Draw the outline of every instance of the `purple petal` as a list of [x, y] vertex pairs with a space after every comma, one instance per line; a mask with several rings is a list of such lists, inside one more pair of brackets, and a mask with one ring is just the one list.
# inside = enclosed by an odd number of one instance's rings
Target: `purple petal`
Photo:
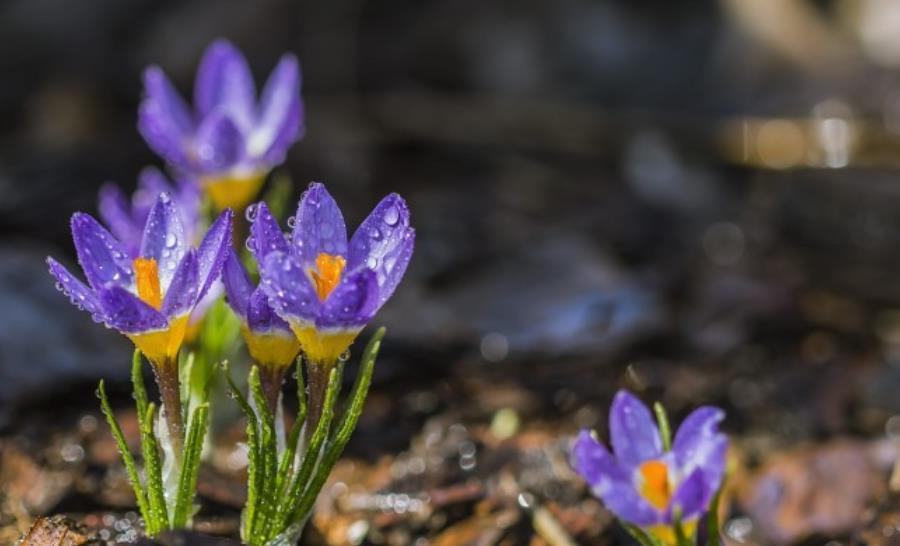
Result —
[[247, 313], [247, 322], [250, 329], [255, 332], [270, 332], [274, 329], [278, 329], [291, 332], [289, 325], [277, 315], [270, 305], [268, 296], [262, 288], [257, 288], [250, 297]]
[[107, 325], [124, 333], [138, 333], [166, 327], [168, 322], [165, 316], [122, 287], [115, 285], [102, 289], [99, 293], [99, 299]]
[[198, 259], [195, 251], [191, 249], [186, 254], [178, 266], [165, 294], [160, 311], [167, 317], [177, 317], [191, 311], [198, 299]]
[[210, 227], [198, 248], [198, 255], [199, 277], [200, 286], [197, 298], [203, 298], [213, 283], [219, 278], [223, 264], [225, 260], [227, 251], [231, 249], [232, 235], [232, 226], [233, 212], [229, 209], [225, 209]]
[[402, 278], [412, 256], [415, 240], [415, 232], [410, 226], [410, 217], [409, 210], [404, 200], [398, 194], [390, 194], [381, 201], [359, 227], [351, 239], [347, 268], [354, 269], [362, 265], [376, 272], [380, 289], [379, 305], [383, 305], [392, 294]]
[[672, 522], [676, 506], [680, 509], [682, 521], [688, 521], [698, 516], [706, 510], [708, 504], [715, 492], [705, 479], [703, 471], [698, 468], [691, 473], [679, 486], [672, 498], [666, 519]]
[[727, 437], [718, 431], [718, 425], [726, 416], [720, 408], [705, 406], [696, 409], [683, 421], [675, 436], [672, 449], [676, 465], [682, 473], [687, 474], [698, 468], [704, 472], [705, 479], [713, 490], [717, 490], [720, 485], [726, 467]]
[[334, 199], [321, 183], [312, 183], [304, 193], [300, 201], [296, 215], [292, 243], [295, 253], [305, 267], [313, 267], [317, 257], [321, 252], [333, 255], [347, 256], [347, 236], [345, 223], [341, 212]]
[[660, 435], [656, 424], [648, 408], [639, 400], [627, 391], [621, 390], [616, 394], [610, 411], [609, 422], [611, 443], [616, 456], [620, 463], [626, 467], [633, 469], [643, 462], [661, 457], [663, 450]]
[[305, 131], [303, 124], [303, 106], [300, 94], [301, 83], [299, 65], [295, 56], [286, 53], [271, 74], [263, 90], [257, 124], [248, 143], [248, 152], [255, 157], [261, 157], [263, 162], [268, 165], [275, 165], [282, 162], [290, 146], [300, 138]]
[[131, 259], [122, 245], [91, 216], [83, 213], [76, 213], [72, 216], [71, 225], [72, 235], [79, 262], [90, 285], [96, 290], [112, 283], [128, 286], [132, 281]]
[[280, 252], [273, 252], [268, 255], [260, 266], [261, 286], [269, 299], [269, 303], [280, 317], [288, 322], [295, 321], [314, 322], [319, 310], [320, 305], [318, 297], [309, 277], [293, 256]]
[[153, 65], [144, 72], [145, 97], [139, 108], [138, 128], [150, 147], [170, 163], [186, 168], [189, 164], [185, 150], [194, 130], [192, 119], [187, 107], [184, 102], [160, 68]]
[[109, 228], [111, 232], [122, 244], [131, 256], [136, 256], [139, 249], [143, 227], [143, 222], [138, 222], [133, 215], [128, 199], [119, 187], [111, 183], [107, 183], [102, 186], [99, 193], [99, 214], [103, 221]]
[[228, 41], [220, 39], [212, 43], [205, 52], [198, 69], [194, 96], [195, 106], [200, 117], [204, 118], [217, 109], [224, 111], [241, 127], [248, 129], [254, 117], [255, 97], [255, 87], [251, 71], [243, 54]]
[[650, 525], [661, 521], [662, 514], [643, 499], [635, 489], [628, 471], [622, 468], [612, 455], [586, 431], [581, 431], [572, 449], [572, 465], [590, 486], [593, 494], [602, 499], [604, 503], [617, 517], [637, 525]]
[[197, 161], [201, 170], [208, 174], [213, 174], [224, 171], [238, 163], [243, 158], [245, 144], [243, 135], [237, 125], [227, 113], [217, 110], [204, 120], [198, 130], [195, 143], [195, 149]]
[[140, 257], [155, 259], [157, 263], [161, 288], [165, 292], [168, 288], [176, 268], [185, 254], [187, 247], [184, 229], [180, 215], [170, 195], [162, 192], [157, 198], [148, 216], [140, 249]]
[[52, 258], [48, 257], [47, 262], [51, 274], [58, 282], [58, 288], [68, 296], [72, 304], [91, 313], [99, 318], [98, 314], [101, 310], [99, 301], [95, 293], [86, 285], [70, 273], [67, 269]]
[[233, 249], [229, 248], [223, 265], [222, 274], [222, 278], [228, 302], [230, 306], [236, 314], [242, 318], [246, 319], [250, 296], [254, 291], [254, 287], [245, 269], [237, 255]]
[[250, 229], [249, 246], [258, 262], [262, 262], [267, 254], [277, 251], [287, 253], [290, 249], [288, 242], [277, 221], [273, 216], [264, 201], [252, 206], [256, 215]]
[[378, 288], [376, 274], [370, 270], [363, 267], [356, 271], [344, 276], [322, 305], [315, 325], [320, 329], [333, 328], [353, 328], [362, 327], [372, 319], [378, 308]]

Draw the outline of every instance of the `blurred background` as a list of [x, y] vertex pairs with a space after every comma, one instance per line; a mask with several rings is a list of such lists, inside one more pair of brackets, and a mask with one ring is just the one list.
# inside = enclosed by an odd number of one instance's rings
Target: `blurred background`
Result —
[[[602, 0], [236, 1], [6, 0], [0, 8], [0, 424], [8, 450], [39, 474], [49, 469], [69, 478], [23, 505], [32, 512], [87, 512], [119, 506], [96, 492], [108, 474], [80, 440], [107, 435], [95, 417], [94, 384], [102, 376], [127, 388], [128, 343], [88, 320], [55, 291], [43, 260], [48, 253], [74, 263], [67, 218], [76, 210], [95, 212], [98, 186], [111, 179], [131, 191], [143, 165], [161, 165], [135, 130], [142, 69], [155, 62], [188, 97], [201, 52], [213, 38], [228, 37], [246, 53], [260, 86], [282, 52], [296, 52], [302, 63], [307, 133], [275, 175], [293, 179], [296, 198], [309, 181], [324, 181], [341, 205], [352, 230], [385, 193], [398, 191], [410, 202], [418, 244], [407, 278], [376, 321], [389, 329], [367, 413], [349, 450], [359, 460], [338, 473], [336, 499], [317, 521], [318, 540], [331, 544], [559, 544], [535, 523], [543, 513], [583, 545], [626, 543], [608, 515], [567, 469], [564, 449], [579, 426], [605, 430], [605, 409], [617, 387], [665, 402], [678, 419], [698, 403], [726, 407], [736, 469], [726, 533], [733, 544], [888, 544], [900, 530], [900, 516], [888, 480], [900, 437], [900, 127], [900, 4], [891, 0]], [[204, 493], [220, 514], [228, 512], [229, 498], [222, 490]], [[431, 513], [421, 515], [408, 506], [427, 490]], [[444, 505], [435, 501], [439, 486], [463, 496]], [[79, 483], [86, 468], [94, 468], [94, 489]]]

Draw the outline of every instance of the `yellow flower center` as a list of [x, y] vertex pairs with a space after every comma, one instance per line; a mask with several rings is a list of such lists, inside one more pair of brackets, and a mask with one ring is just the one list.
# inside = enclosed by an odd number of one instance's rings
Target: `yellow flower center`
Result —
[[341, 275], [346, 265], [346, 261], [344, 257], [325, 253], [320, 253], [317, 257], [315, 262], [316, 268], [309, 268], [309, 272], [315, 285], [315, 288], [320, 301], [324, 301], [339, 283], [341, 278]]
[[139, 298], [146, 303], [155, 309], [159, 310], [162, 305], [162, 295], [158, 271], [158, 266], [155, 259], [139, 257], [133, 260], [133, 266], [136, 276], [136, 285]]
[[672, 494], [670, 486], [667, 466], [664, 462], [657, 460], [653, 460], [642, 463], [638, 469], [640, 477], [640, 483], [639, 490], [641, 494], [651, 505], [660, 510], [664, 510], [668, 507]]

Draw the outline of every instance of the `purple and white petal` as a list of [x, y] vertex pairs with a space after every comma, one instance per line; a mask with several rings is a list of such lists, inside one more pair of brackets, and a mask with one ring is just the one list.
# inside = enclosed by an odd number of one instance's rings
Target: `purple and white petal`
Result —
[[199, 117], [204, 118], [217, 109], [225, 111], [238, 126], [246, 130], [250, 127], [255, 117], [255, 99], [256, 95], [253, 77], [245, 57], [233, 44], [226, 40], [221, 39], [215, 41], [206, 49], [198, 69], [194, 92], [194, 101]]
[[252, 283], [247, 272], [233, 249], [229, 248], [223, 265], [222, 274], [222, 278], [228, 303], [234, 312], [243, 319], [247, 319], [247, 314], [250, 297], [255, 288]]
[[79, 262], [91, 287], [97, 290], [111, 283], [123, 286], [130, 286], [133, 276], [131, 265], [131, 259], [126, 250], [117, 240], [90, 215], [83, 213], [75, 213], [71, 220], [71, 228], [74, 243]]
[[160, 285], [164, 293], [168, 288], [176, 268], [185, 254], [187, 247], [185, 233], [180, 214], [169, 194], [163, 192], [157, 198], [148, 216], [143, 235], [143, 239], [140, 248], [140, 257], [156, 259], [159, 273]]
[[349, 329], [360, 328], [369, 322], [374, 316], [378, 308], [378, 287], [375, 272], [365, 268], [361, 268], [344, 276], [328, 297], [322, 304], [316, 322], [317, 329]]
[[204, 119], [197, 132], [194, 147], [196, 162], [200, 170], [213, 175], [225, 171], [239, 163], [244, 157], [245, 140], [241, 131], [229, 114], [221, 110], [217, 110]]
[[191, 311], [198, 300], [198, 281], [199, 275], [197, 254], [192, 248], [185, 255], [176, 270], [165, 294], [161, 309], [162, 314], [170, 318], [178, 317]]
[[290, 251], [290, 246], [277, 221], [271, 213], [266, 203], [262, 202], [252, 205], [255, 216], [251, 225], [248, 245], [257, 261], [262, 262], [267, 254], [277, 251], [286, 253]]
[[303, 268], [292, 255], [281, 252], [273, 252], [268, 255], [260, 266], [261, 287], [269, 298], [269, 303], [279, 316], [287, 322], [297, 321], [313, 323], [318, 315], [320, 304], [318, 297], [310, 279]]
[[610, 437], [615, 456], [624, 467], [633, 469], [645, 461], [659, 458], [663, 452], [662, 442], [658, 428], [649, 410], [641, 401], [625, 390], [620, 390], [616, 395], [610, 410], [609, 421]]
[[142, 233], [143, 223], [138, 224], [132, 213], [131, 206], [127, 197], [119, 187], [111, 183], [107, 183], [102, 186], [99, 193], [98, 207], [99, 215], [110, 231], [122, 244], [131, 257], [136, 257], [140, 244]]
[[347, 234], [344, 219], [336, 202], [321, 183], [311, 183], [302, 196], [296, 214], [292, 240], [292, 244], [295, 254], [305, 268], [314, 267], [317, 256], [321, 253], [333, 255], [347, 256]]
[[251, 157], [258, 158], [266, 165], [275, 165], [281, 163], [291, 145], [304, 135], [303, 105], [300, 95], [301, 82], [299, 65], [295, 55], [285, 54], [271, 74], [263, 90], [256, 126], [248, 140], [248, 153]]
[[231, 247], [233, 218], [233, 212], [226, 208], [212, 224], [198, 247], [199, 287], [197, 298], [200, 299], [204, 297], [212, 284], [220, 277], [222, 267], [228, 251]]
[[703, 471], [698, 468], [693, 471], [678, 487], [673, 496], [666, 517], [667, 521], [673, 522], [675, 509], [679, 508], [682, 521], [688, 521], [697, 517], [706, 511], [708, 504], [717, 490], [712, 489], [705, 479]]
[[291, 331], [289, 325], [277, 315], [270, 305], [268, 296], [260, 286], [251, 294], [246, 317], [248, 326], [252, 332], [268, 333], [275, 329], [287, 332]]
[[572, 449], [572, 464], [575, 469], [588, 483], [594, 495], [602, 499], [605, 505], [619, 518], [637, 525], [651, 525], [661, 521], [662, 514], [642, 498], [638, 494], [630, 477], [630, 473], [620, 465], [604, 446], [595, 440], [588, 431], [581, 431]]
[[585, 480], [590, 485], [597, 484], [603, 479], [629, 480], [629, 472], [623, 469], [616, 460], [602, 444], [596, 440], [588, 430], [582, 430], [572, 447], [571, 456], [571, 465]]
[[127, 334], [134, 334], [164, 328], [169, 324], [164, 315], [141, 300], [126, 289], [116, 285], [112, 285], [99, 291], [99, 300], [107, 325]]
[[101, 307], [96, 295], [90, 288], [70, 273], [67, 269], [52, 258], [48, 256], [47, 261], [51, 275], [57, 280], [57, 287], [67, 295], [72, 304], [91, 313], [98, 319], [102, 318]]
[[703, 470], [706, 479], [714, 490], [719, 488], [725, 471], [727, 446], [727, 437], [719, 431], [718, 426], [725, 416], [724, 412], [720, 408], [705, 406], [696, 409], [683, 421], [675, 435], [672, 447], [672, 453], [675, 459], [675, 463], [680, 472], [687, 474], [698, 468]]
[[380, 306], [390, 297], [402, 278], [412, 255], [415, 239], [415, 232], [410, 226], [410, 217], [409, 210], [404, 199], [395, 193], [387, 196], [377, 205], [356, 231], [351, 239], [347, 267], [352, 270], [363, 265], [376, 272], [380, 289]]
[[151, 148], [170, 163], [182, 167], [190, 166], [186, 148], [194, 130], [193, 121], [186, 105], [163, 72], [158, 66], [151, 66], [144, 72], [144, 82], [145, 96], [139, 108], [138, 129]]

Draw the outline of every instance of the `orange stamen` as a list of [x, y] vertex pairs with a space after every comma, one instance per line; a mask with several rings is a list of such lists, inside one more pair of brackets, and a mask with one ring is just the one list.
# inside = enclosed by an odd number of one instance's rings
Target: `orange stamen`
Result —
[[668, 507], [671, 496], [671, 492], [668, 477], [668, 470], [665, 462], [654, 460], [641, 464], [638, 470], [641, 477], [641, 481], [639, 489], [642, 496], [652, 505], [659, 510], [663, 510]]
[[133, 266], [136, 276], [136, 285], [139, 298], [152, 307], [159, 310], [162, 304], [162, 296], [156, 259], [139, 257], [133, 260]]
[[341, 256], [324, 253], [320, 253], [315, 260], [316, 267], [309, 270], [310, 274], [315, 285], [316, 291], [320, 301], [324, 301], [339, 283], [343, 271], [346, 264], [345, 258]]

